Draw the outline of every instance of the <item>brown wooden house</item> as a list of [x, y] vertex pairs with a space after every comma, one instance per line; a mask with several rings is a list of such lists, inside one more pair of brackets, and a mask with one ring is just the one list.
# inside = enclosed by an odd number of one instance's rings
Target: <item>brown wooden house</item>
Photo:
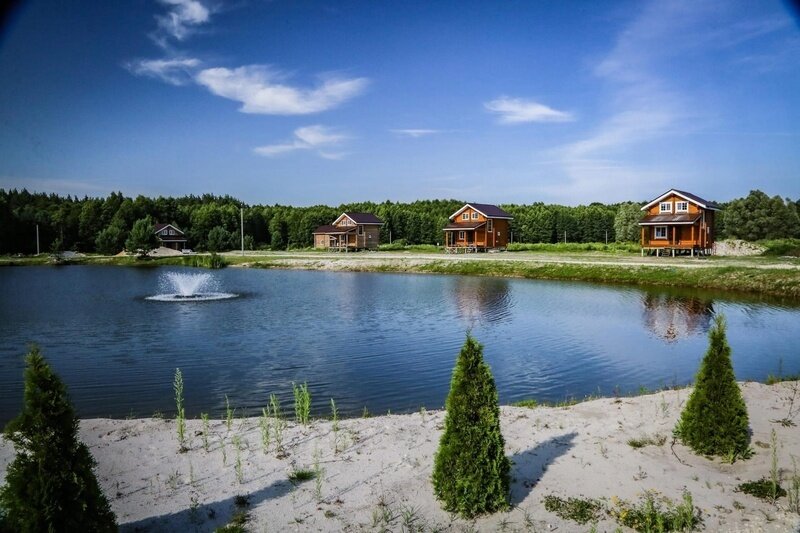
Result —
[[384, 223], [381, 219], [370, 213], [350, 213], [342, 213], [331, 225], [320, 226], [314, 232], [314, 248], [324, 248], [334, 251], [353, 251], [361, 249], [377, 249], [379, 244], [380, 228]]
[[640, 220], [642, 254], [655, 252], [657, 256], [667, 252], [673, 256], [677, 253], [687, 253], [691, 255], [697, 253], [706, 255], [712, 252], [714, 241], [714, 224], [716, 213], [720, 208], [717, 204], [683, 191], [671, 189], [640, 208], [646, 215]]
[[450, 221], [444, 229], [446, 253], [471, 252], [505, 249], [509, 241], [511, 215], [494, 205], [473, 203], [468, 203], [449, 217]]
[[154, 227], [154, 231], [159, 241], [161, 246], [176, 250], [181, 250], [186, 248], [187, 240], [183, 231], [171, 224], [156, 223]]

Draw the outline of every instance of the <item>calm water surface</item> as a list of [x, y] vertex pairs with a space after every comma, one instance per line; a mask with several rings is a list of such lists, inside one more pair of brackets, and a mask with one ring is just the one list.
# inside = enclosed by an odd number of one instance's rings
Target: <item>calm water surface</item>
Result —
[[222, 412], [226, 394], [234, 406], [256, 412], [274, 391], [288, 404], [291, 398], [291, 382], [308, 381], [317, 413], [325, 413], [331, 396], [343, 412], [359, 414], [365, 405], [372, 413], [441, 407], [447, 394], [452, 368], [467, 329], [485, 345], [484, 353], [497, 382], [501, 403], [532, 397], [552, 401], [598, 393], [611, 394], [617, 386], [622, 392], [690, 382], [707, 345], [706, 333], [714, 314], [725, 313], [737, 378], [763, 380], [769, 372], [800, 372], [800, 307], [773, 301], [745, 300], [698, 292], [667, 292], [587, 284], [449, 276], [229, 269], [213, 272], [218, 290], [239, 294], [238, 298], [207, 302], [165, 302], [146, 299], [164, 291], [164, 276], [170, 272], [209, 272], [190, 269], [74, 266], [0, 268], [0, 422], [5, 422], [20, 409], [22, 393], [23, 356], [29, 343], [36, 342], [67, 385], [81, 417], [168, 414], [174, 409], [172, 379], [177, 366], [184, 374], [187, 415]]

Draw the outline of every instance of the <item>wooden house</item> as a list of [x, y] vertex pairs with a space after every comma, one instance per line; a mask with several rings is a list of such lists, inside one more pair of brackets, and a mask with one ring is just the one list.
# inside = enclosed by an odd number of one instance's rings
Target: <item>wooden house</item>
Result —
[[648, 203], [641, 208], [646, 214], [640, 221], [642, 254], [648, 253], [677, 255], [681, 253], [710, 255], [714, 242], [714, 223], [719, 206], [696, 195], [675, 189], [671, 189]]
[[377, 249], [379, 244], [380, 228], [384, 223], [381, 219], [370, 213], [351, 213], [343, 213], [330, 225], [319, 226], [314, 232], [314, 248], [324, 248], [334, 251], [352, 251], [362, 249]]
[[511, 215], [494, 205], [473, 203], [468, 203], [449, 217], [449, 222], [444, 229], [445, 253], [472, 252], [505, 249], [509, 241]]
[[161, 246], [176, 250], [181, 250], [186, 248], [187, 240], [183, 231], [171, 224], [161, 224], [157, 223], [154, 227], [154, 232], [158, 239]]

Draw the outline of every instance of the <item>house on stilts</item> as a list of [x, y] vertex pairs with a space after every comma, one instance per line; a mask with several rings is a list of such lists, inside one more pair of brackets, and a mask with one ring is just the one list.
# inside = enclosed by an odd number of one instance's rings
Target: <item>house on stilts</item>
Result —
[[503, 210], [497, 206], [488, 204], [467, 203], [449, 217], [449, 222], [444, 229], [444, 249], [446, 253], [470, 252], [504, 250], [509, 242], [510, 226], [513, 216]]
[[716, 214], [720, 209], [719, 205], [690, 193], [675, 189], [671, 189], [643, 206], [641, 210], [646, 213], [640, 221], [642, 255], [649, 254], [661, 255], [696, 254], [708, 255], [712, 253], [714, 242], [714, 225]]

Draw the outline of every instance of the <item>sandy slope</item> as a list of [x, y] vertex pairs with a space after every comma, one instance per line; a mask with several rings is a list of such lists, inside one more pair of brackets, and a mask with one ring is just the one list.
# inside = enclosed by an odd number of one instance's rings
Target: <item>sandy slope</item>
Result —
[[[98, 476], [124, 531], [209, 531], [225, 523], [236, 509], [235, 495], [249, 495], [250, 529], [256, 531], [406, 530], [409, 522], [426, 528], [494, 530], [589, 531], [589, 525], [579, 526], [545, 510], [541, 499], [546, 495], [633, 499], [645, 490], [655, 490], [676, 501], [687, 488], [703, 513], [706, 531], [788, 531], [800, 529], [800, 516], [787, 512], [785, 498], [773, 505], [733, 490], [739, 482], [769, 476], [771, 451], [768, 446], [772, 428], [777, 432], [779, 464], [788, 478], [792, 455], [800, 459], [800, 427], [770, 422], [787, 416], [793, 383], [770, 386], [750, 382], [742, 386], [750, 413], [755, 457], [731, 465], [696, 457], [680, 445], [649, 446], [635, 451], [626, 442], [631, 438], [646, 435], [669, 435], [690, 390], [669, 391], [633, 398], [595, 400], [564, 408], [501, 408], [507, 454], [513, 459], [512, 510], [468, 523], [442, 512], [433, 496], [429, 479], [444, 415], [442, 411], [341, 421], [338, 436], [340, 452], [335, 454], [331, 421], [315, 421], [307, 428], [290, 423], [283, 440], [289, 456], [277, 459], [272, 442], [268, 454], [262, 450], [257, 419], [235, 420], [229, 433], [222, 421], [211, 422], [210, 451], [203, 451], [200, 421], [189, 421], [190, 451], [179, 454], [174, 421], [152, 419], [130, 420], [88, 419], [81, 422], [81, 434], [98, 462]], [[311, 480], [294, 487], [286, 476], [295, 468], [313, 468], [315, 453], [323, 473], [319, 487]], [[0, 475], [13, 457], [11, 444], [0, 440]], [[241, 439], [242, 482], [237, 481], [234, 435]], [[600, 520], [597, 531], [614, 531], [617, 525], [611, 518]], [[799, 396], [793, 409], [800, 408]]]

